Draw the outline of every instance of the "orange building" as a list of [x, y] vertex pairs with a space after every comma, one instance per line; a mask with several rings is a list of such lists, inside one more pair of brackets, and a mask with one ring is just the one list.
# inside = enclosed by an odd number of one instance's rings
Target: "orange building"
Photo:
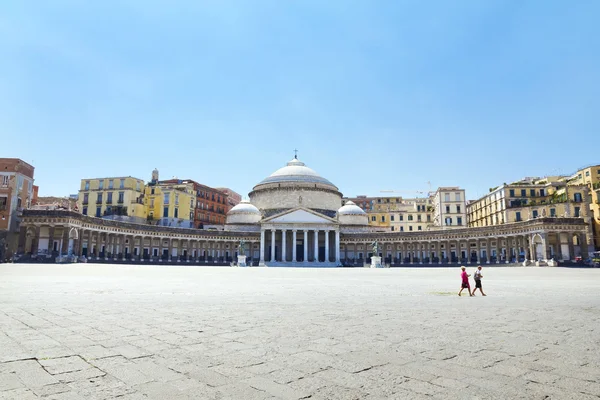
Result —
[[16, 250], [22, 210], [30, 207], [34, 198], [34, 194], [37, 195], [34, 190], [34, 167], [27, 163], [19, 159], [13, 158], [0, 158], [0, 249], [0, 260], [11, 257]]
[[228, 203], [227, 212], [233, 208], [235, 206], [241, 202], [242, 198], [242, 196], [236, 192], [231, 189], [227, 188], [220, 188], [222, 187], [216, 189], [226, 194], [227, 195]]

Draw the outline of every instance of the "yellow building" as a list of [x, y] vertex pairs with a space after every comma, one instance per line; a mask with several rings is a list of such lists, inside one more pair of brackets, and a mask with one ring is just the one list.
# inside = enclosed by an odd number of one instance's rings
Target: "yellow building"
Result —
[[590, 191], [586, 185], [567, 184], [556, 177], [551, 178], [527, 178], [523, 180], [491, 189], [489, 193], [478, 200], [472, 201], [467, 204], [467, 218], [469, 227], [481, 227], [498, 225], [522, 221], [540, 217], [579, 217], [591, 222], [591, 213], [588, 206], [590, 195]]
[[78, 208], [84, 215], [135, 222], [145, 223], [146, 219], [145, 209], [142, 199], [144, 191], [144, 181], [140, 179], [132, 177], [111, 177], [109, 178], [104, 178], [82, 179], [78, 197]]
[[151, 223], [164, 226], [168, 226], [190, 228], [194, 228], [194, 213], [196, 197], [192, 183], [174, 182], [157, 182], [153, 181], [146, 186], [144, 200], [144, 204], [146, 208], [147, 219]]
[[589, 200], [589, 208], [591, 215], [593, 234], [593, 242], [596, 250], [600, 250], [600, 165], [593, 165], [581, 169], [571, 176], [566, 179], [570, 185], [586, 185], [589, 189], [590, 193]]
[[367, 214], [370, 226], [380, 228], [384, 231], [400, 231], [405, 232], [420, 231], [424, 231], [432, 229], [433, 223], [433, 203], [432, 198], [411, 198], [407, 199], [400, 197], [378, 197], [356, 196], [358, 197], [346, 199], [350, 200], [363, 209]]

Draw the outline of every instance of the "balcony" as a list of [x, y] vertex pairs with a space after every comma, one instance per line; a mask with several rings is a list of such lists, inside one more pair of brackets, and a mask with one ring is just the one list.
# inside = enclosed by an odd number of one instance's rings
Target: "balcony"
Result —
[[103, 203], [101, 199], [99, 200], [97, 200], [96, 203], [97, 205], [101, 205]]
[[118, 199], [117, 203], [119, 204], [123, 204], [124, 202], [124, 200], [122, 199]]
[[84, 205], [88, 205], [88, 200], [85, 200], [81, 203]]

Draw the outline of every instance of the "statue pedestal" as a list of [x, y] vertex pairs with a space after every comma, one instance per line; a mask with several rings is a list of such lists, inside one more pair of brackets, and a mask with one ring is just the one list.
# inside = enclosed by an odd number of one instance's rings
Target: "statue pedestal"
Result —
[[383, 268], [383, 266], [381, 262], [381, 257], [377, 256], [372, 256], [371, 259], [371, 263], [370, 267], [373, 268]]
[[246, 261], [246, 257], [248, 256], [242, 255], [238, 255], [237, 258], [237, 263], [238, 267], [245, 267], [247, 266]]

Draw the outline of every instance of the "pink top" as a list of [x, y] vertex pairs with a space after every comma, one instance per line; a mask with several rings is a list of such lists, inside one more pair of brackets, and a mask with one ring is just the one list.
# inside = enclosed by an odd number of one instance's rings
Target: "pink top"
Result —
[[462, 282], [464, 283], [468, 283], [468, 275], [466, 271], [462, 271], [461, 274]]

